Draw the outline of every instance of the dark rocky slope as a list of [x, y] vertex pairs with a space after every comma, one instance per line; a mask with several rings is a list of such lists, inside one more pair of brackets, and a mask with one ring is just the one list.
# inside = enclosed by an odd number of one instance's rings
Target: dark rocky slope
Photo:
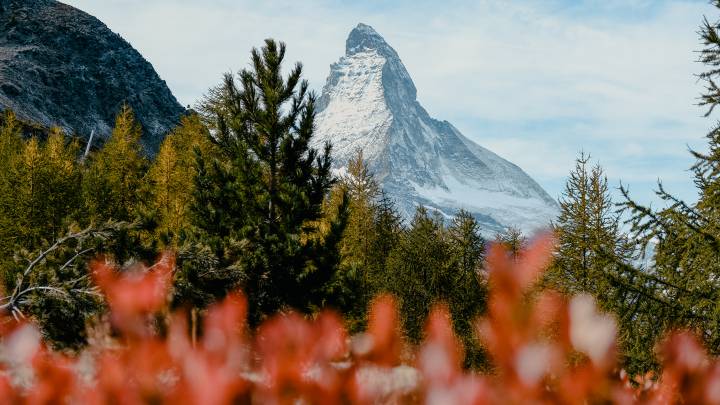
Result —
[[123, 103], [128, 103], [133, 109], [144, 130], [143, 143], [149, 152], [155, 151], [165, 133], [174, 127], [184, 110], [150, 64], [128, 43], [96, 18], [70, 6], [52, 0], [0, 0], [0, 109], [12, 109], [21, 118], [47, 127], [58, 126], [87, 140], [93, 130], [98, 138], [105, 138], [110, 134], [115, 115]]

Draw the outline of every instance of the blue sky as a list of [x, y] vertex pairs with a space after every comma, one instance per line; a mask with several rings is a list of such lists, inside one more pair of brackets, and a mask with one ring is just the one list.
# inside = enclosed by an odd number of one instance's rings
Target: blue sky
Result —
[[713, 19], [720, 16], [705, 0], [521, 0], [442, 1], [406, 0], [364, 2], [315, 0], [294, 1], [196, 0], [68, 0], [66, 2], [97, 16], [136, 47], [151, 62], [183, 105], [192, 105], [212, 86], [218, 84], [222, 73], [247, 66], [250, 48], [269, 36], [287, 42], [289, 60], [302, 60], [312, 87], [320, 91], [331, 64], [343, 54], [346, 35], [359, 21], [372, 25], [397, 50], [415, 82], [419, 100], [433, 117], [451, 122], [468, 137], [521, 166], [553, 196], [558, 196], [579, 150], [587, 151], [606, 169], [611, 187], [627, 183], [638, 200], [650, 202], [656, 181], [661, 178], [667, 189], [686, 199], [696, 199], [688, 168], [693, 163], [687, 148], [705, 149], [704, 136], [715, 120], [701, 117], [704, 111], [695, 105], [701, 87], [694, 75], [703, 70], [695, 61], [700, 44], [696, 32], [704, 14]]

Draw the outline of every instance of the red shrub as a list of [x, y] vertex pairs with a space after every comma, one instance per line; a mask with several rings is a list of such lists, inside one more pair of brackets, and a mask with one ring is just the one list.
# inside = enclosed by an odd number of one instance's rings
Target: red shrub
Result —
[[167, 254], [152, 268], [139, 267], [129, 272], [119, 272], [104, 260], [93, 263], [94, 278], [106, 297], [120, 342], [112, 347], [93, 348], [83, 355], [72, 358], [49, 352], [39, 341], [39, 335], [32, 325], [18, 324], [6, 317], [0, 325], [0, 402], [38, 404], [62, 403], [123, 404], [162, 403], [187, 404], [268, 403], [272, 404], [391, 403], [465, 404], [480, 403], [720, 403], [720, 362], [709, 358], [692, 334], [678, 333], [667, 339], [659, 351], [665, 368], [658, 382], [647, 376], [631, 379], [616, 366], [615, 325], [612, 318], [597, 312], [593, 299], [584, 295], [568, 301], [553, 292], [534, 293], [531, 289], [548, 262], [553, 240], [543, 237], [518, 258], [511, 258], [497, 246], [487, 256], [491, 290], [487, 316], [478, 322], [478, 332], [496, 369], [488, 376], [462, 370], [463, 346], [453, 333], [449, 311], [441, 304], [433, 310], [426, 325], [426, 339], [413, 356], [412, 364], [402, 364], [403, 343], [395, 300], [387, 296], [378, 298], [372, 305], [367, 332], [349, 339], [338, 316], [327, 311], [310, 320], [293, 313], [280, 315], [262, 324], [253, 337], [246, 324], [247, 304], [241, 295], [233, 294], [207, 311], [200, 340], [193, 345], [184, 313], [170, 315], [165, 334], [159, 334], [150, 319], [164, 309], [175, 261]]

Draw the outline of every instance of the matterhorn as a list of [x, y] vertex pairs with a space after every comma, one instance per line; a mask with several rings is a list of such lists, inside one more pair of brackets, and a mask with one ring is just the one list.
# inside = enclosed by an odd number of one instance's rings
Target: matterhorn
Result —
[[[461, 209], [471, 212], [478, 220], [484, 234], [491, 235], [513, 226], [528, 235], [548, 226], [557, 213], [557, 203], [530, 177], [520, 168], [467, 138], [448, 122], [433, 119], [417, 100], [417, 91], [411, 78], [396, 51], [370, 26], [360, 23], [347, 37], [345, 55], [333, 64], [319, 100], [314, 147], [320, 147], [327, 141], [332, 143], [336, 168], [342, 173], [350, 160], [362, 151], [363, 157], [387, 196], [394, 200], [401, 215], [407, 220], [411, 219], [418, 205], [439, 213], [450, 219]], [[478, 140], [483, 134], [475, 134]]]

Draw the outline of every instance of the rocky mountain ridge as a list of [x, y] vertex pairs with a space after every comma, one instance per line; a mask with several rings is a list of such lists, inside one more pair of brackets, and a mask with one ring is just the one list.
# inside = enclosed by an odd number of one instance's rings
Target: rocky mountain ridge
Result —
[[75, 8], [53, 0], [0, 0], [0, 109], [12, 109], [20, 118], [46, 127], [57, 126], [86, 139], [94, 132], [97, 138], [109, 137], [116, 115], [124, 102], [131, 106], [143, 128], [143, 144], [148, 152], [156, 150], [164, 135], [177, 124], [179, 118], [185, 111], [151, 65], [131, 45], [96, 18]]

